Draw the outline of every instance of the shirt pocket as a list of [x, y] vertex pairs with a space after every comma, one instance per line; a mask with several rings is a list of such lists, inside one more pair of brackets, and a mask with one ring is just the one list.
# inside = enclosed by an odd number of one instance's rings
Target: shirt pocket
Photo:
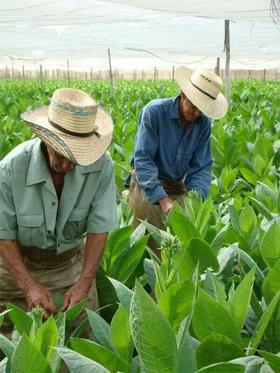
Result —
[[20, 214], [18, 217], [18, 241], [20, 245], [27, 246], [44, 247], [45, 241], [45, 229], [44, 218], [43, 214]]
[[75, 239], [80, 238], [85, 235], [87, 228], [87, 223], [88, 209], [86, 208], [77, 208], [73, 209], [67, 221], [63, 230], [63, 235], [66, 240], [71, 240]]

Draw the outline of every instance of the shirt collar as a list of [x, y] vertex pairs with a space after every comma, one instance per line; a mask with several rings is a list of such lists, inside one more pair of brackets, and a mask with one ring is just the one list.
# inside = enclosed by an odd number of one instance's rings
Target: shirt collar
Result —
[[180, 95], [177, 95], [177, 96], [173, 98], [170, 112], [170, 118], [173, 119], [179, 119], [179, 101]]
[[[43, 153], [41, 145], [42, 143], [40, 139], [36, 139], [34, 146], [32, 150], [27, 177], [27, 186], [29, 186], [47, 181], [50, 176], [50, 174], [45, 157]], [[93, 172], [98, 172], [102, 170], [102, 168], [104, 157], [102, 157], [91, 165], [87, 166], [75, 166], [75, 171], [76, 169], [82, 174], [90, 173]]]
[[94, 172], [98, 172], [102, 170], [104, 163], [104, 156], [98, 159], [98, 160], [91, 164], [87, 166], [80, 166], [80, 172], [83, 174]]
[[32, 150], [27, 176], [27, 186], [40, 183], [46, 181], [49, 177], [49, 172], [47, 164], [41, 147], [41, 141], [40, 139], [36, 139], [35, 143]]

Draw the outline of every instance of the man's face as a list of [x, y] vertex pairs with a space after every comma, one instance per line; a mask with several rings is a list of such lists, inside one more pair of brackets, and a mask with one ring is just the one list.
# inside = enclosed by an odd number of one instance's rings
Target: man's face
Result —
[[203, 114], [202, 113], [197, 107], [192, 104], [190, 100], [186, 97], [184, 93], [181, 90], [180, 97], [180, 107], [181, 115], [182, 115], [186, 122], [193, 122], [199, 117]]
[[61, 174], [65, 174], [70, 171], [73, 170], [76, 165], [77, 164], [73, 162], [66, 158], [62, 155], [58, 153], [53, 149], [50, 146], [46, 145], [47, 150], [49, 158], [50, 168], [57, 173]]

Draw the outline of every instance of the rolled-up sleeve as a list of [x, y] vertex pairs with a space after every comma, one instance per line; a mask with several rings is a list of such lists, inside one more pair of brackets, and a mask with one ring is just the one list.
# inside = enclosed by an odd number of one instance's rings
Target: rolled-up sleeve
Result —
[[90, 210], [87, 221], [87, 233], [103, 233], [111, 231], [118, 227], [118, 222], [116, 204], [116, 191], [114, 175], [114, 166], [111, 158], [107, 158], [100, 179], [100, 181], [97, 192], [95, 194], [92, 202], [90, 208]]
[[208, 118], [206, 127], [196, 148], [192, 158], [190, 162], [190, 167], [188, 171], [186, 176], [185, 183], [187, 190], [194, 190], [200, 193], [205, 200], [209, 192], [211, 183], [212, 173], [212, 160], [210, 139], [211, 133], [211, 124]]
[[10, 171], [4, 166], [0, 164], [0, 239], [13, 240], [17, 239], [18, 232], [17, 227], [17, 222], [15, 209], [12, 192], [12, 185]]
[[158, 146], [158, 122], [150, 107], [145, 107], [140, 115], [139, 126], [136, 139], [134, 158], [134, 165], [138, 182], [139, 184], [146, 194], [151, 203], [155, 203], [167, 195], [158, 178], [158, 168], [154, 161]]

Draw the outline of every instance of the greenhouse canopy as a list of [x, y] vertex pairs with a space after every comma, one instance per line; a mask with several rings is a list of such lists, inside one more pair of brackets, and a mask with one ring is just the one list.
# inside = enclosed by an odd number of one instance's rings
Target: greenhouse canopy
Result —
[[62, 68], [68, 60], [72, 68], [81, 69], [92, 67], [96, 69], [108, 68], [108, 50], [110, 48], [113, 66], [120, 68], [129, 68], [168, 67], [179, 64], [187, 64], [191, 66], [214, 66], [218, 56], [224, 61], [224, 19], [230, 20], [231, 66], [244, 69], [278, 68], [280, 60], [280, 32], [271, 17], [269, 0], [172, 0], [124, 0], [120, 1], [64, 0], [13, 0], [0, 3], [1, 27], [0, 48], [1, 46], [0, 63], [2, 68], [6, 66], [37, 65], [41, 63], [45, 66]]

